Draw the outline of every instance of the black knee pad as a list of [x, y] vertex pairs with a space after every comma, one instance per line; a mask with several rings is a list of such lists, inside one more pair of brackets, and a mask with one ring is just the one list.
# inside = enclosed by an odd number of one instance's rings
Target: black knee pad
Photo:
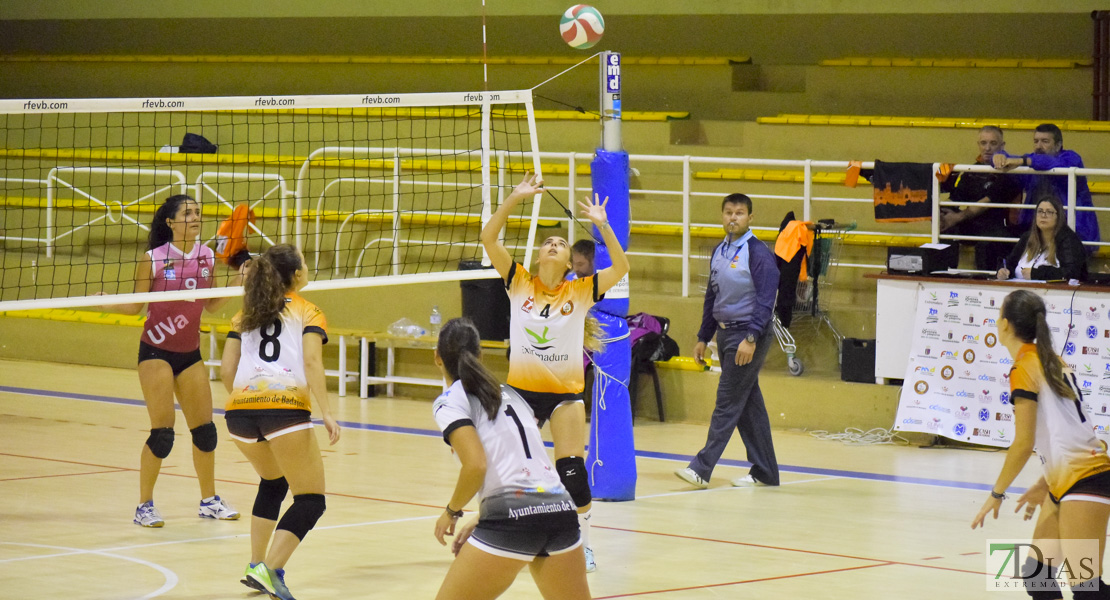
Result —
[[289, 487], [285, 477], [271, 480], [261, 479], [259, 485], [252, 512], [253, 516], [275, 521], [279, 519], [281, 505], [288, 491]]
[[[1100, 578], [1081, 583], [1079, 586], [1072, 588], [1072, 595], [1075, 600], [1104, 600], [1110, 597], [1110, 589]], [[1087, 586], [1097, 582], [1097, 589], [1083, 589], [1081, 586]]]
[[580, 457], [567, 457], [556, 460], [556, 469], [563, 484], [577, 507], [581, 508], [591, 503], [592, 496], [588, 481], [584, 460]]
[[194, 446], [203, 452], [212, 452], [216, 449], [218, 440], [217, 430], [213, 422], [210, 422], [190, 430]]
[[171, 426], [166, 428], [155, 428], [151, 429], [146, 444], [150, 449], [153, 455], [160, 459], [166, 458], [171, 452], [174, 442], [174, 430]]
[[301, 541], [315, 525], [326, 509], [325, 497], [321, 494], [300, 494], [294, 496], [294, 502], [282, 517], [276, 529], [284, 529], [294, 534]]

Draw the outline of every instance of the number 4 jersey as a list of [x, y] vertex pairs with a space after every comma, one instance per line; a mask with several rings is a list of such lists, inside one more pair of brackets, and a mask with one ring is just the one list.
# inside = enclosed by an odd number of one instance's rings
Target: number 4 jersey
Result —
[[234, 316], [228, 337], [241, 340], [240, 357], [232, 391], [225, 410], [248, 409], [289, 409], [312, 410], [304, 365], [302, 336], [307, 333], [318, 333], [326, 344], [326, 320], [320, 309], [298, 295], [292, 294], [285, 298], [285, 308], [273, 323], [253, 331], [240, 332], [238, 324], [242, 316], [241, 312]]
[[510, 301], [510, 331], [511, 353], [507, 384], [519, 389], [534, 392], [562, 394], [581, 394], [584, 389], [584, 373], [582, 357], [585, 334], [585, 321], [589, 310], [602, 296], [598, 294], [596, 275], [570, 281], [563, 281], [554, 289], [547, 289], [538, 277], [534, 277], [518, 262], [511, 267], [507, 280], [507, 290]]
[[460, 380], [456, 380], [433, 404], [434, 417], [446, 442], [454, 431], [463, 426], [474, 426], [486, 453], [487, 465], [485, 479], [479, 494], [482, 498], [510, 491], [539, 492], [557, 492], [563, 489], [560, 480], [547, 454], [532, 411], [527, 404], [513, 389], [501, 385], [501, 404], [496, 419], [491, 421], [477, 398], [467, 395]]

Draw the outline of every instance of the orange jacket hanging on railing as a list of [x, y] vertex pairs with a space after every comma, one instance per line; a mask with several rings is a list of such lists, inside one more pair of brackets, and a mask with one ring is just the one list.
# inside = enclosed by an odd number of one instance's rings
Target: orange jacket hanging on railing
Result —
[[[813, 231], [808, 227], [812, 223], [797, 220], [789, 222], [779, 234], [776, 240], [774, 251], [777, 256], [788, 262], [792, 261], [799, 250], [804, 247], [807, 257], [811, 256], [814, 239]], [[807, 261], [802, 259], [798, 281], [803, 282], [808, 280]]]
[[217, 231], [216, 256], [226, 264], [230, 264], [231, 259], [247, 249], [245, 234], [248, 226], [256, 223], [256, 216], [253, 210], [245, 203], [240, 203], [234, 208], [231, 216], [219, 224]]

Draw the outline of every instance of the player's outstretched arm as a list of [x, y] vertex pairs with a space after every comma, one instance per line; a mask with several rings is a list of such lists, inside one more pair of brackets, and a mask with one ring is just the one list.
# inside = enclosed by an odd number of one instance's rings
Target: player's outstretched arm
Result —
[[542, 181], [535, 173], [527, 172], [524, 178], [501, 204], [481, 231], [480, 238], [482, 244], [490, 258], [492, 265], [503, 278], [507, 277], [513, 262], [512, 256], [500, 241], [500, 233], [506, 224], [511, 213], [523, 199], [542, 193], [543, 185]]
[[583, 216], [589, 219], [597, 228], [601, 234], [611, 259], [611, 266], [601, 270], [597, 274], [597, 285], [599, 293], [604, 293], [615, 285], [629, 272], [630, 266], [626, 255], [609, 222], [605, 208], [608, 201], [608, 196], [603, 201], [596, 193], [591, 202], [588, 197], [586, 202], [579, 202]]

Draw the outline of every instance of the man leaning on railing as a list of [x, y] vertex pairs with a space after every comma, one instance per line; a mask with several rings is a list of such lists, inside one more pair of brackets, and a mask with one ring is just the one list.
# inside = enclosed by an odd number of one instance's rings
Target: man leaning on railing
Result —
[[[1034, 146], [1033, 152], [1025, 155], [1013, 156], [1001, 150], [994, 154], [993, 161], [995, 168], [1004, 169], [1027, 166], [1040, 171], [1056, 168], [1084, 167], [1082, 159], [1077, 152], [1063, 149], [1061, 129], [1054, 124], [1047, 123], [1036, 126], [1033, 138]], [[1068, 208], [1068, 178], [1064, 176], [1023, 174], [1016, 176], [1023, 182], [1025, 203], [1031, 205], [1036, 197], [1036, 189], [1042, 185], [1050, 186], [1063, 205]], [[1084, 242], [1101, 241], [1096, 214], [1092, 211], [1076, 211], [1075, 231]], [[1076, 176], [1075, 207], [1093, 207], [1092, 199], [1086, 176]], [[1032, 223], [1034, 210], [1021, 210], [1018, 221], [1023, 230]], [[1087, 246], [1089, 252], [1095, 247]]]

